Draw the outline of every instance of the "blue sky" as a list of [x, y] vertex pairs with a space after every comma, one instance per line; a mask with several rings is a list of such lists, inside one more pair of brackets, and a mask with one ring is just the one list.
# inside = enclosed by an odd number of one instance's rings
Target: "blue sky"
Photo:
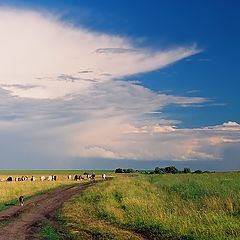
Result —
[[[1, 13], [7, 26], [12, 30], [11, 35], [3, 29], [6, 39], [14, 36], [17, 42], [20, 35], [15, 29], [24, 29], [28, 18], [33, 24], [23, 31], [30, 45], [40, 44], [43, 51], [52, 51], [47, 42], [33, 38], [34, 32], [34, 23], [45, 34], [46, 29], [50, 28], [45, 37], [54, 42], [66, 51], [58, 58], [65, 57], [66, 63], [56, 64], [49, 60], [49, 65], [54, 67], [50, 70], [43, 65], [43, 56], [39, 57], [37, 52], [31, 56], [29, 49], [19, 40], [19, 51], [15, 50], [16, 56], [22, 56], [21, 49], [25, 49], [30, 58], [37, 58], [36, 65], [31, 66], [31, 76], [26, 74], [16, 65], [16, 73], [10, 76], [8, 71], [0, 73], [2, 99], [6, 101], [3, 118], [4, 122], [4, 135], [11, 145], [11, 150], [6, 149], [4, 155], [10, 159], [11, 164], [4, 164], [5, 168], [20, 167], [19, 160], [26, 168], [31, 159], [40, 149], [46, 153], [41, 159], [46, 159], [42, 164], [32, 163], [31, 168], [66, 168], [88, 166], [86, 162], [91, 161], [90, 167], [102, 159], [108, 162], [108, 166], [116, 166], [116, 161], [125, 163], [134, 161], [135, 165], [146, 168], [151, 161], [157, 161], [161, 165], [166, 164], [165, 160], [186, 164], [194, 164], [213, 169], [221, 161], [223, 170], [228, 169], [226, 161], [235, 163], [233, 169], [238, 169], [239, 127], [240, 112], [238, 91], [240, 74], [238, 70], [240, 50], [239, 46], [240, 36], [240, 5], [238, 1], [89, 1], [14, 1], [1, 1]], [[91, 36], [96, 36], [100, 42], [95, 51], [104, 58], [81, 54], [88, 47], [88, 43], [81, 42], [81, 38], [93, 40]], [[82, 78], [75, 73], [90, 71], [87, 77], [91, 84], [70, 85]], [[27, 154], [27, 145], [19, 148], [16, 139], [26, 139], [32, 142], [34, 150]], [[62, 30], [59, 38], [53, 39], [52, 32], [60, 28], [65, 29], [67, 33]], [[58, 130], [52, 127], [53, 118], [44, 118], [51, 113], [57, 122]], [[59, 156], [55, 150], [64, 144], [60, 162], [56, 160]], [[72, 62], [70, 51], [80, 53], [73, 57], [81, 60]], [[36, 134], [34, 130], [40, 126], [47, 132]], [[105, 124], [104, 119], [111, 127], [102, 133]], [[10, 126], [17, 131], [6, 131], [5, 124]], [[124, 148], [123, 141], [136, 147]], [[192, 145], [185, 149], [179, 150], [181, 144]], [[117, 62], [110, 67], [109, 56]], [[84, 147], [80, 150], [71, 146], [79, 144]], [[73, 29], [79, 40], [71, 38]], [[100, 141], [101, 136], [110, 140], [105, 142]], [[37, 81], [31, 79], [44, 79], [45, 83]], [[25, 130], [19, 132], [18, 123]], [[82, 129], [86, 130], [82, 139], [81, 136]], [[139, 151], [145, 145], [146, 151]], [[14, 21], [22, 25], [16, 27]], [[129, 69], [125, 68], [124, 64], [129, 64]], [[53, 50], [48, 59], [55, 54]], [[146, 61], [139, 64], [139, 59]], [[75, 112], [68, 112], [70, 107]], [[91, 98], [94, 92], [96, 99]], [[102, 110], [100, 115], [96, 109]], [[96, 46], [92, 43], [91, 50]], [[11, 61], [6, 68], [11, 67]], [[54, 139], [59, 139], [51, 145]], [[116, 133], [121, 137], [115, 138]], [[121, 128], [121, 132], [114, 131]]]

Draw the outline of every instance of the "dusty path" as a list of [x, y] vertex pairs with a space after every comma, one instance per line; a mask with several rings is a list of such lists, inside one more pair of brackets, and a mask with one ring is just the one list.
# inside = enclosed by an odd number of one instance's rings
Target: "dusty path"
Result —
[[33, 239], [32, 235], [34, 232], [34, 227], [43, 221], [50, 217], [54, 216], [56, 210], [61, 207], [64, 202], [74, 195], [91, 186], [96, 183], [87, 183], [71, 186], [66, 186], [32, 198], [30, 200], [26, 201], [24, 207], [18, 206], [14, 206], [10, 208], [0, 212], [0, 223], [7, 221], [7, 223], [0, 227], [0, 240], [16, 240]]

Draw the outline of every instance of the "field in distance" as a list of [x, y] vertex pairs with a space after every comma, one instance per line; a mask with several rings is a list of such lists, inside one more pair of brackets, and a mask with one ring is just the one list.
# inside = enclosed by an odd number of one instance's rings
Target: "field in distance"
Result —
[[59, 216], [59, 220], [72, 239], [154, 239], [203, 240], [209, 239], [214, 240], [221, 240], [225, 239], [234, 240], [240, 239], [240, 172], [232, 172], [230, 173], [192, 174], [175, 174], [155, 175], [133, 174], [120, 174], [112, 180], [101, 183], [87, 190], [83, 193], [66, 202]]

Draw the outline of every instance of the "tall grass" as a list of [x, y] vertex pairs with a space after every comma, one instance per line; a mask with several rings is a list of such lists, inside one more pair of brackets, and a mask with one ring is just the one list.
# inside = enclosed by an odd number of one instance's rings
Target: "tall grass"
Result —
[[[96, 229], [103, 233], [111, 232], [111, 227], [116, 230], [117, 226], [120, 226], [119, 231], [120, 236], [114, 239], [126, 239], [121, 234], [121, 229], [130, 229], [135, 232], [140, 233], [150, 239], [195, 239], [204, 240], [208, 239], [219, 240], [227, 239], [232, 240], [240, 239], [240, 173], [217, 173], [215, 174], [203, 174], [199, 175], [195, 174], [159, 175], [139, 175], [128, 177], [125, 175], [117, 178], [111, 181], [105, 182], [92, 188], [65, 204], [62, 214], [69, 224], [69, 228], [79, 232], [76, 236]], [[111, 239], [115, 237], [113, 232]]]

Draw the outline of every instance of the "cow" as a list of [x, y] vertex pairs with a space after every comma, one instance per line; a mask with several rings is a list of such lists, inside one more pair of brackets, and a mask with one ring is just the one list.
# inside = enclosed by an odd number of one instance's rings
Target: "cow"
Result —
[[6, 180], [7, 181], [13, 181], [13, 179], [10, 175]]
[[106, 174], [104, 174], [106, 173], [102, 174], [102, 180], [105, 180], [106, 178]]
[[57, 180], [57, 176], [55, 174], [53, 177], [52, 175], [52, 180], [55, 181]]
[[71, 180], [72, 178], [72, 176], [70, 175], [68, 175], [68, 179]]
[[95, 179], [96, 175], [94, 174], [92, 174], [90, 178], [90, 180], [95, 181]]
[[26, 176], [22, 176], [21, 179], [21, 181], [27, 181], [28, 179], [28, 177]]
[[47, 180], [50, 181], [52, 181], [52, 176], [48, 176]]
[[20, 205], [23, 206], [24, 204], [24, 198], [25, 197], [21, 196], [19, 198]]
[[80, 179], [80, 181], [85, 179], [84, 178], [82, 175], [75, 175], [74, 178], [75, 181], [79, 181]]
[[42, 181], [43, 181], [47, 178], [45, 176], [41, 176], [40, 179]]
[[75, 181], [78, 181], [78, 175], [75, 175], [74, 178]]
[[31, 181], [36, 181], [36, 179], [33, 175], [31, 178]]

